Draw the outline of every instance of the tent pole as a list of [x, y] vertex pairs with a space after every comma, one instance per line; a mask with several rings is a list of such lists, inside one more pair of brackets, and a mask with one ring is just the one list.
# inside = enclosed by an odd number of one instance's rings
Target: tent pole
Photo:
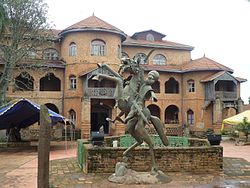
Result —
[[66, 122], [65, 123], [65, 151], [67, 154], [67, 135]]

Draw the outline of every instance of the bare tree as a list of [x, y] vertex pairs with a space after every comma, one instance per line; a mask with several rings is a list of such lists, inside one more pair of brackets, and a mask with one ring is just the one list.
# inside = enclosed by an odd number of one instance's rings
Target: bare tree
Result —
[[[9, 85], [11, 81], [14, 69], [20, 66], [25, 67], [23, 64], [24, 60], [28, 57], [30, 51], [33, 49], [41, 48], [45, 45], [51, 41], [52, 37], [51, 33], [50, 26], [47, 21], [47, 11], [48, 7], [44, 0], [0, 0], [0, 61], [3, 65], [2, 73], [0, 75], [0, 107], [6, 100], [6, 92]], [[39, 67], [38, 63], [34, 66]], [[29, 68], [32, 65], [28, 65]]]

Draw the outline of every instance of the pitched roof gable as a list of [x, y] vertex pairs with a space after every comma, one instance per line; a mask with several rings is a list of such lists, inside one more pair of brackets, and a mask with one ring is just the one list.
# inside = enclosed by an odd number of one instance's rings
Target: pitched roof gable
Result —
[[235, 77], [228, 72], [224, 71], [220, 71], [220, 72], [215, 73], [206, 77], [201, 80], [201, 82], [209, 82], [221, 77], [224, 75], [224, 78], [231, 78], [241, 83], [247, 81], [247, 80], [243, 78]]
[[80, 73], [79, 76], [80, 77], [84, 76], [91, 73], [91, 74], [96, 75], [98, 75], [100, 72], [98, 70], [102, 69], [101, 73], [102, 72], [103, 72], [104, 69], [106, 73], [107, 74], [114, 75], [118, 77], [120, 77], [120, 75], [109, 67], [107, 64], [97, 64], [98, 67], [94, 68], [91, 68], [87, 70]]
[[151, 29], [152, 30], [147, 30], [139, 32], [134, 33], [131, 37], [132, 38], [137, 38], [137, 36], [145, 33], [150, 33], [155, 34], [161, 37], [162, 38], [163, 38], [167, 35], [158, 32]]

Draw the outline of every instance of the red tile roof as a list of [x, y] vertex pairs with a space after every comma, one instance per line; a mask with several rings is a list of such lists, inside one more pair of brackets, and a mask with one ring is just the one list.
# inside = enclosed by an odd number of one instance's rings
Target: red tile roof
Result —
[[[222, 71], [215, 73], [206, 77], [201, 80], [201, 82], [207, 82], [212, 81], [217, 78], [223, 75], [224, 74], [228, 74], [230, 73], [228, 73], [225, 71]], [[247, 80], [243, 78], [235, 77], [234, 76], [230, 74], [230, 76], [232, 77], [236, 80], [241, 83], [247, 81]]]
[[167, 72], [174, 72], [183, 73], [187, 72], [206, 71], [226, 71], [230, 73], [233, 73], [233, 70], [225, 66], [210, 59], [206, 57], [203, 57], [198, 59], [189, 61], [181, 65], [144, 65], [142, 66], [146, 69], [144, 70], [155, 70]]
[[221, 70], [227, 71], [231, 73], [233, 73], [233, 70], [217, 62], [206, 57], [204, 57], [194, 60], [192, 60], [187, 63], [183, 64], [182, 69], [183, 72], [197, 71], [208, 70], [212, 70], [223, 71]]
[[140, 46], [148, 47], [163, 48], [174, 49], [178, 49], [189, 50], [189, 51], [193, 50], [193, 47], [188, 45], [177, 43], [169, 41], [164, 40], [160, 41], [156, 41], [140, 40], [136, 40], [128, 36], [127, 36], [126, 40], [122, 43], [122, 45], [127, 46]]
[[207, 76], [200, 81], [202, 82], [207, 82], [211, 81], [224, 74], [225, 73], [227, 72], [225, 71], [222, 71], [215, 73], [211, 75]]
[[108, 31], [122, 35], [122, 36], [125, 40], [126, 35], [123, 31], [108, 23], [93, 15], [89, 17], [70, 26], [61, 31], [60, 35], [61, 34], [64, 34], [71, 31], [78, 31], [91, 30]]

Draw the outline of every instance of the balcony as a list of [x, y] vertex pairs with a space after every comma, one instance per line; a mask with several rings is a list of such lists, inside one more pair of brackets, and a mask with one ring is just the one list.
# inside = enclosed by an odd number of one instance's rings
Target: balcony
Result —
[[114, 97], [115, 88], [88, 88], [88, 96], [91, 98], [98, 98], [113, 99]]
[[236, 91], [231, 91], [233, 92], [229, 91], [231, 92], [227, 91], [215, 91], [215, 96], [217, 96], [221, 98], [219, 99], [226, 100], [236, 100], [237, 99], [237, 95]]

